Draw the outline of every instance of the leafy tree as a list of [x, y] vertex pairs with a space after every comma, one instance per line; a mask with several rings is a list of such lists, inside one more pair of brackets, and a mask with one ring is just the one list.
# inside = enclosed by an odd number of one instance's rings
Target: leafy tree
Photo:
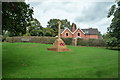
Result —
[[107, 17], [110, 18], [108, 17], [114, 16], [113, 20], [112, 18], [112, 24], [111, 22], [110, 27], [108, 27], [109, 38], [107, 42], [108, 46], [113, 47], [120, 47], [120, 1], [118, 1], [116, 5], [112, 5], [110, 9]]
[[[48, 23], [47, 27], [52, 28], [55, 32], [56, 35], [58, 31], [58, 21], [61, 21], [58, 19], [50, 19], [50, 21], [48, 21]], [[62, 26], [61, 28], [63, 28]]]
[[50, 19], [50, 21], [48, 21], [48, 23], [47, 27], [52, 28], [54, 31], [56, 36], [58, 32], [58, 21], [61, 21], [62, 25], [61, 23], [61, 29], [65, 29], [63, 28], [67, 27], [71, 29], [71, 26], [69, 21], [67, 21], [67, 19], [62, 20], [58, 19]]
[[26, 33], [26, 27], [29, 22], [32, 18], [33, 10], [33, 8], [30, 8], [30, 5], [25, 3], [26, 2], [3, 2], [2, 5], [2, 33], [3, 35], [6, 31], [10, 32], [10, 36], [19, 36], [21, 33], [22, 35]]
[[44, 36], [55, 36], [55, 31], [51, 28], [48, 27], [44, 28]]
[[62, 20], [61, 21], [62, 25], [60, 25], [64, 28], [66, 27], [70, 29], [71, 29], [71, 27], [70, 22], [66, 19]]
[[[0, 0], [0, 19], [2, 18], [2, 2]], [[2, 20], [0, 20], [0, 33], [0, 37], [2, 34]]]
[[33, 18], [31, 22], [29, 24], [27, 28], [28, 29], [27, 33], [30, 33], [31, 36], [43, 36], [43, 28], [38, 20]]

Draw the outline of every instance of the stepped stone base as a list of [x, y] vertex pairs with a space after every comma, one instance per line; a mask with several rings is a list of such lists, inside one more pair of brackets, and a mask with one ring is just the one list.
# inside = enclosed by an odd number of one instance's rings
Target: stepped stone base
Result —
[[71, 51], [71, 49], [66, 48], [66, 46], [63, 40], [61, 39], [56, 39], [54, 43], [53, 44], [52, 48], [47, 48], [48, 51], [54, 51], [58, 52]]
[[53, 51], [60, 52], [71, 51], [70, 49], [66, 48], [58, 48], [60, 49], [56, 48], [47, 48], [48, 51]]

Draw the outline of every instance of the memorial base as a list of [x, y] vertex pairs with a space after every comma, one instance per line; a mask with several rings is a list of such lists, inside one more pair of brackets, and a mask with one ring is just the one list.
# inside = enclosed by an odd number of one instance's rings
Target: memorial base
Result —
[[60, 49], [56, 48], [47, 48], [48, 51], [53, 51], [60, 52], [71, 51], [70, 49], [66, 48], [58, 48]]

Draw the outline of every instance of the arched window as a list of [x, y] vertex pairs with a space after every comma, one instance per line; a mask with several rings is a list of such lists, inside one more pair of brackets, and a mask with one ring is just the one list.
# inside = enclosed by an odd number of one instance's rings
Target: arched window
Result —
[[66, 33], [66, 36], [68, 36], [68, 33]]
[[78, 36], [80, 36], [80, 33], [78, 33]]

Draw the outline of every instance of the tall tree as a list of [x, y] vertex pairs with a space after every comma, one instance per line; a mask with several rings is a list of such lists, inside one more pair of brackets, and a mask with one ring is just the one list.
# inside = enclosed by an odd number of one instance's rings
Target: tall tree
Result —
[[59, 19], [50, 19], [50, 21], [48, 21], [48, 23], [47, 27], [49, 27], [53, 29], [55, 33], [56, 36], [58, 32], [58, 21], [61, 21], [62, 25], [61, 23], [61, 29], [65, 29], [63, 28], [67, 27], [71, 29], [71, 27], [70, 22], [66, 19], [61, 20]]
[[53, 36], [51, 37], [55, 36], [55, 31], [51, 28], [48, 27], [44, 28], [44, 36]]
[[62, 25], [60, 25], [64, 28], [66, 27], [70, 29], [71, 29], [70, 21], [66, 20], [68, 19], [64, 19], [62, 20], [61, 21]]
[[112, 24], [111, 22], [110, 27], [108, 27], [109, 38], [107, 42], [107, 45], [111, 47], [120, 47], [120, 1], [115, 2], [118, 4], [112, 5], [110, 9], [107, 17], [110, 18], [108, 17], [114, 16], [114, 18], [112, 20]]
[[2, 2], [2, 34], [7, 31], [10, 32], [10, 36], [18, 36], [20, 34], [25, 34], [26, 32], [26, 27], [29, 22], [30, 20], [31, 22], [33, 12], [33, 8], [30, 8], [30, 5], [25, 3], [26, 2]]
[[[0, 0], [0, 19], [2, 19], [2, 2]], [[0, 37], [2, 34], [2, 20], [0, 20]]]
[[43, 28], [38, 20], [33, 18], [31, 22], [30, 22], [28, 27], [27, 28], [27, 32], [30, 33], [31, 36], [43, 36]]

